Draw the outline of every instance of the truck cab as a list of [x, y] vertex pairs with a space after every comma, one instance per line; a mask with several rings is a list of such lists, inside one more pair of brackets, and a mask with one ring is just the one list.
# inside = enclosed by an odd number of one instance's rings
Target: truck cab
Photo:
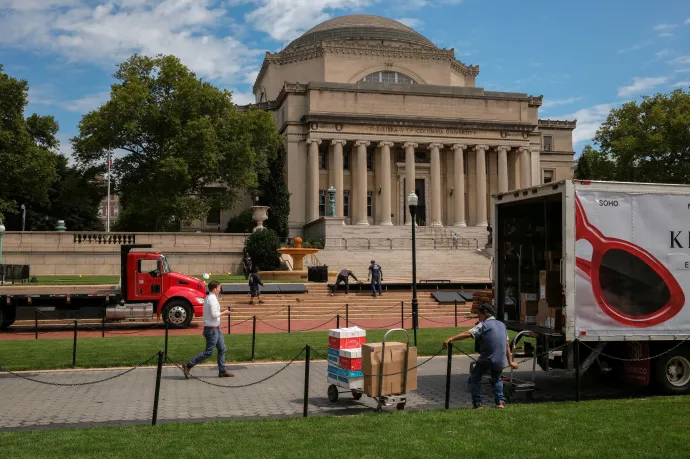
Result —
[[205, 282], [190, 276], [173, 271], [166, 256], [160, 253], [152, 252], [138, 252], [133, 249], [149, 249], [153, 246], [147, 244], [139, 245], [123, 245], [121, 249], [121, 281], [122, 299], [120, 307], [150, 303], [154, 304], [156, 313], [171, 324], [178, 326], [188, 326], [194, 316], [203, 316], [203, 305], [206, 295], [206, 286]]

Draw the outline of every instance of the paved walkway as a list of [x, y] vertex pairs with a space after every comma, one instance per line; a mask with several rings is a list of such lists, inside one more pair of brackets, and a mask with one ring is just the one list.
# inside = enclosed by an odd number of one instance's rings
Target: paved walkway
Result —
[[[156, 368], [142, 368], [105, 382], [89, 386], [62, 387], [35, 383], [7, 374], [0, 374], [0, 391], [3, 401], [0, 413], [0, 430], [30, 429], [44, 427], [78, 427], [105, 425], [122, 425], [151, 422]], [[294, 363], [274, 377], [260, 384], [244, 388], [218, 388], [192, 379], [186, 380], [179, 369], [167, 366], [163, 371], [158, 422], [199, 421], [282, 417], [303, 415], [304, 361]], [[310, 369], [309, 416], [351, 414], [374, 411], [377, 403], [365, 396], [355, 402], [349, 393], [342, 393], [337, 403], [330, 403], [327, 396], [326, 362], [312, 362]], [[445, 396], [446, 356], [442, 355], [419, 367], [418, 390], [410, 393], [406, 410], [443, 409]], [[231, 364], [235, 378], [219, 379], [214, 366], [198, 366], [193, 371], [194, 375], [215, 384], [242, 385], [257, 381], [276, 372], [283, 364]], [[536, 401], [574, 399], [574, 377], [556, 377], [539, 371], [537, 375], [538, 392], [534, 395]], [[124, 370], [82, 370], [27, 373], [22, 374], [42, 381], [56, 383], [74, 383], [94, 381], [116, 375]], [[471, 400], [467, 384], [470, 359], [463, 356], [453, 358], [453, 374], [451, 386], [451, 407], [471, 407]], [[621, 391], [599, 387], [595, 390], [583, 390], [583, 398], [597, 398], [622, 395]], [[493, 404], [488, 383], [485, 388], [485, 404]], [[519, 372], [517, 376], [530, 377], [531, 373]], [[524, 403], [525, 398], [518, 398], [514, 403]], [[532, 367], [525, 363], [522, 367], [528, 371]], [[420, 357], [418, 363], [424, 362], [429, 357]]]

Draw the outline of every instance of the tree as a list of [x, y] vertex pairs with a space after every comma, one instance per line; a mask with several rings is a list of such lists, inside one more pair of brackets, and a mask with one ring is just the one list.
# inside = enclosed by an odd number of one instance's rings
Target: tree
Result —
[[290, 195], [285, 178], [285, 170], [286, 152], [281, 146], [270, 163], [267, 174], [262, 178], [260, 188], [263, 193], [263, 200], [265, 205], [270, 207], [270, 208], [265, 226], [274, 230], [280, 238], [286, 238], [289, 232], [288, 225], [288, 221], [290, 210]]
[[636, 182], [677, 183], [686, 184], [690, 183], [690, 107], [690, 93], [678, 88], [670, 93], [644, 97], [640, 103], [634, 102], [625, 103], [620, 109], [613, 109], [607, 119], [598, 130], [594, 140], [600, 147], [600, 153], [589, 155], [584, 164], [589, 163], [591, 179], [603, 179]]
[[154, 58], [135, 55], [119, 66], [114, 76], [118, 82], [111, 87], [111, 99], [96, 110], [85, 115], [79, 124], [79, 135], [72, 140], [77, 158], [84, 165], [102, 164], [109, 150], [125, 151], [125, 156], [114, 160], [113, 168], [123, 207], [118, 224], [121, 229], [140, 231], [162, 231], [178, 229], [181, 223], [205, 218], [212, 207], [229, 209], [247, 189], [255, 189], [258, 185], [258, 175], [263, 174], [282, 140], [277, 133], [271, 113], [255, 110], [241, 113], [232, 102], [231, 93], [200, 80], [174, 56], [158, 56]]
[[280, 266], [280, 257], [277, 251], [279, 247], [279, 240], [277, 235], [273, 230], [265, 228], [265, 229], [252, 233], [247, 239], [245, 245], [245, 249], [251, 256], [253, 265], [264, 271], [271, 270], [277, 270]]
[[55, 182], [57, 159], [54, 150], [58, 145], [57, 135], [58, 125], [52, 116], [42, 117], [36, 114], [24, 119], [24, 112], [28, 102], [28, 82], [11, 77], [5, 73], [0, 64], [0, 215], [17, 214], [22, 203], [36, 203], [42, 205], [48, 205], [50, 187]]
[[574, 178], [582, 180], [614, 180], [615, 162], [609, 157], [596, 150], [591, 146], [587, 145], [583, 150], [581, 155], [576, 162]]

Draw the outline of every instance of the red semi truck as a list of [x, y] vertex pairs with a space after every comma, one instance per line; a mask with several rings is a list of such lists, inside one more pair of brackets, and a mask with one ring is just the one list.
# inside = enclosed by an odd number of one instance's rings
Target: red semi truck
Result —
[[164, 254], [147, 251], [134, 251], [138, 249], [152, 249], [151, 244], [121, 245], [121, 279], [119, 285], [111, 289], [80, 287], [38, 287], [22, 286], [0, 287], [0, 329], [5, 329], [18, 320], [35, 320], [38, 309], [39, 319], [91, 319], [122, 320], [151, 319], [155, 316], [161, 316], [172, 325], [185, 327], [190, 324], [194, 316], [201, 317], [207, 289], [205, 282], [184, 274], [173, 272]]

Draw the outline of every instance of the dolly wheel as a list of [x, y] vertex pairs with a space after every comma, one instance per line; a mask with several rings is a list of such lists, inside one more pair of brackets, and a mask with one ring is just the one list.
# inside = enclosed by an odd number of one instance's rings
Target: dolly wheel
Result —
[[352, 395], [355, 401], [356, 400], [360, 400], [362, 397], [362, 393], [354, 390], [352, 390]]
[[404, 411], [406, 403], [405, 402], [401, 402], [397, 404], [396, 407], [398, 411]]
[[337, 402], [338, 398], [338, 390], [337, 386], [331, 384], [328, 388], [328, 397], [329, 401], [333, 403]]
[[377, 413], [381, 413], [383, 412], [383, 408], [381, 404], [378, 404], [377, 408], [376, 409]]

